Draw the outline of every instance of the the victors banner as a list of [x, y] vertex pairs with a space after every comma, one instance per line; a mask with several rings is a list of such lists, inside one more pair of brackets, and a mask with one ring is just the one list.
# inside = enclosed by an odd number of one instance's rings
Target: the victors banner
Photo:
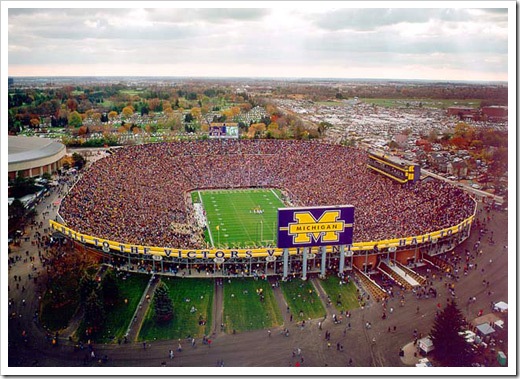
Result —
[[352, 245], [353, 239], [354, 207], [351, 205], [343, 205], [339, 206], [306, 207], [294, 208], [278, 208], [278, 248], [288, 248], [314, 246], [345, 245]]

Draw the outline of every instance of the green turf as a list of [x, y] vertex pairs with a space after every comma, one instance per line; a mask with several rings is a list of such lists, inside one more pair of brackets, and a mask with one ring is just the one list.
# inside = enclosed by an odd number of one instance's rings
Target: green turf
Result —
[[308, 281], [303, 281], [299, 279], [294, 279], [287, 282], [281, 282], [280, 286], [291, 312], [296, 320], [305, 320], [323, 317], [326, 313], [325, 309], [313, 285]]
[[[330, 298], [331, 301], [337, 310], [349, 311], [356, 308], [360, 306], [357, 300], [357, 288], [351, 280], [348, 284], [339, 285], [340, 279], [335, 276], [331, 276], [326, 279], [321, 281], [320, 282], [321, 286]], [[339, 299], [340, 303], [337, 303]]]
[[[281, 312], [278, 306], [272, 289], [269, 283], [264, 280], [255, 280], [251, 278], [232, 278], [224, 281], [224, 301], [223, 318], [226, 332], [230, 333], [234, 330], [240, 332], [250, 330], [264, 329], [276, 326], [281, 325], [283, 321]], [[262, 302], [257, 291], [261, 289], [265, 299]]]
[[[200, 195], [208, 222], [209, 242], [213, 247], [247, 247], [276, 245], [277, 209], [285, 206], [281, 200], [280, 190], [270, 189], [249, 189], [247, 190], [231, 190], [199, 191], [192, 193], [192, 200]], [[257, 206], [265, 212], [259, 215], [251, 211]]]
[[[192, 337], [201, 337], [210, 333], [212, 321], [212, 312], [214, 281], [206, 279], [194, 279], [165, 277], [161, 279], [168, 287], [169, 295], [172, 300], [174, 309], [174, 316], [172, 320], [164, 324], [158, 324], [154, 319], [153, 298], [151, 302], [138, 337], [138, 341], [150, 341], [164, 339], [174, 339]], [[199, 325], [199, 317], [207, 321], [205, 325]], [[193, 306], [197, 311], [191, 312]]]

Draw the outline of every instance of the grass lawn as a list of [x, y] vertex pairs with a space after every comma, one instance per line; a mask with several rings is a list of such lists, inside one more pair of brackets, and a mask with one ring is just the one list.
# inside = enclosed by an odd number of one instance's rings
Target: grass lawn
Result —
[[[283, 319], [270, 284], [264, 280], [255, 280], [252, 278], [233, 278], [229, 284], [229, 280], [224, 280], [224, 316], [223, 316], [226, 332], [231, 333], [233, 329], [239, 332], [251, 330], [265, 329], [283, 324]], [[262, 301], [258, 292], [261, 288], [264, 299]]]
[[[106, 318], [102, 329], [97, 332], [95, 338], [95, 342], [113, 342], [114, 339], [121, 338], [125, 335], [126, 331], [151, 276], [145, 274], [129, 273], [121, 273], [116, 276], [116, 281], [119, 291], [119, 300], [113, 306], [105, 308]], [[85, 330], [85, 326], [82, 322], [76, 333], [81, 336]], [[125, 303], [124, 299], [127, 299], [127, 303]]]
[[458, 106], [479, 107], [481, 102], [479, 99], [430, 99], [398, 98], [394, 99], [390, 98], [364, 98], [360, 100], [366, 103], [390, 108], [401, 107], [406, 107], [407, 102], [410, 108], [414, 108], [418, 106], [418, 103], [422, 103], [422, 107], [429, 108], [436, 108], [445, 109], [452, 106]]
[[[219, 247], [229, 246], [234, 247], [244, 247], [276, 245], [277, 233], [277, 209], [285, 206], [281, 199], [280, 191], [272, 189], [250, 189], [248, 190], [233, 190], [199, 191], [192, 193], [192, 199], [197, 202], [202, 201], [208, 222], [209, 242], [212, 246]], [[259, 207], [264, 213], [254, 213], [253, 209]]]
[[[209, 279], [187, 279], [166, 277], [160, 280], [167, 285], [170, 297], [173, 303], [174, 315], [173, 319], [164, 324], [159, 324], [155, 322], [155, 313], [153, 305], [153, 299], [146, 315], [138, 337], [139, 341], [147, 341], [163, 339], [174, 339], [191, 337], [201, 337], [210, 333], [212, 322], [212, 311], [213, 301], [214, 281]], [[207, 321], [205, 325], [199, 325], [199, 317]], [[197, 311], [191, 312], [193, 306]]]
[[[294, 279], [287, 282], [281, 282], [280, 287], [284, 295], [291, 312], [296, 320], [305, 320], [323, 317], [326, 313], [325, 309], [313, 285], [308, 281], [303, 281], [299, 279]], [[303, 311], [303, 316], [300, 316], [300, 311]]]
[[[351, 280], [348, 284], [339, 285], [340, 278], [333, 276], [331, 276], [326, 279], [319, 282], [325, 291], [329, 296], [332, 303], [338, 310], [349, 311], [356, 308], [360, 306], [357, 300], [357, 288]], [[341, 304], [336, 303], [340, 299]]]
[[57, 306], [52, 298], [51, 294], [47, 290], [42, 299], [40, 311], [41, 315], [40, 320], [43, 326], [52, 330], [59, 330], [66, 327], [76, 310], [78, 306], [79, 299], [77, 295], [73, 295], [65, 302]]

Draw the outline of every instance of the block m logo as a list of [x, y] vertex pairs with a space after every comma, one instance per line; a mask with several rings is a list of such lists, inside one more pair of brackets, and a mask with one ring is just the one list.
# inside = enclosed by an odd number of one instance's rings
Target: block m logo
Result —
[[294, 222], [288, 224], [287, 228], [283, 228], [293, 237], [293, 244], [306, 244], [311, 242], [311, 237], [316, 243], [321, 239], [322, 243], [338, 242], [340, 233], [344, 231], [346, 226], [347, 226], [343, 220], [337, 220], [340, 216], [340, 210], [330, 210], [324, 212], [317, 220], [309, 211], [295, 212], [294, 215]]

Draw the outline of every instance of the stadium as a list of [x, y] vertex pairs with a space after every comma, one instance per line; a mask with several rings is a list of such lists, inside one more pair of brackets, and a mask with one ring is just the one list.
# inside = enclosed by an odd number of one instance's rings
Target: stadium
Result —
[[[445, 270], [451, 269], [437, 255], [451, 250], [469, 236], [476, 209], [476, 202], [470, 195], [458, 188], [431, 178], [419, 179], [417, 168], [410, 169], [409, 181], [406, 162], [385, 160], [383, 156], [373, 156], [359, 149], [308, 141], [212, 139], [141, 145], [120, 149], [93, 164], [81, 177], [63, 200], [56, 221], [51, 221], [51, 228], [70, 238], [80, 251], [98, 254], [102, 261], [124, 270], [183, 276], [210, 275], [214, 277], [279, 275], [283, 280], [290, 276], [306, 279], [309, 274], [342, 276], [353, 271], [376, 298], [385, 297], [385, 289], [370, 277], [373, 272], [395, 281], [405, 289], [424, 284], [424, 279], [413, 269], [427, 263]], [[341, 204], [351, 205], [355, 210], [352, 244], [299, 248], [279, 248], [277, 237], [277, 213], [280, 208], [334, 206]], [[401, 179], [394, 178], [399, 169], [406, 174]], [[371, 158], [378, 160], [376, 169], [369, 164]]]
[[8, 136], [8, 171], [9, 179], [14, 180], [17, 176], [28, 177], [40, 176], [44, 173], [52, 173], [58, 170], [62, 165], [62, 160], [66, 154], [66, 148], [63, 144], [47, 138], [12, 136]]

